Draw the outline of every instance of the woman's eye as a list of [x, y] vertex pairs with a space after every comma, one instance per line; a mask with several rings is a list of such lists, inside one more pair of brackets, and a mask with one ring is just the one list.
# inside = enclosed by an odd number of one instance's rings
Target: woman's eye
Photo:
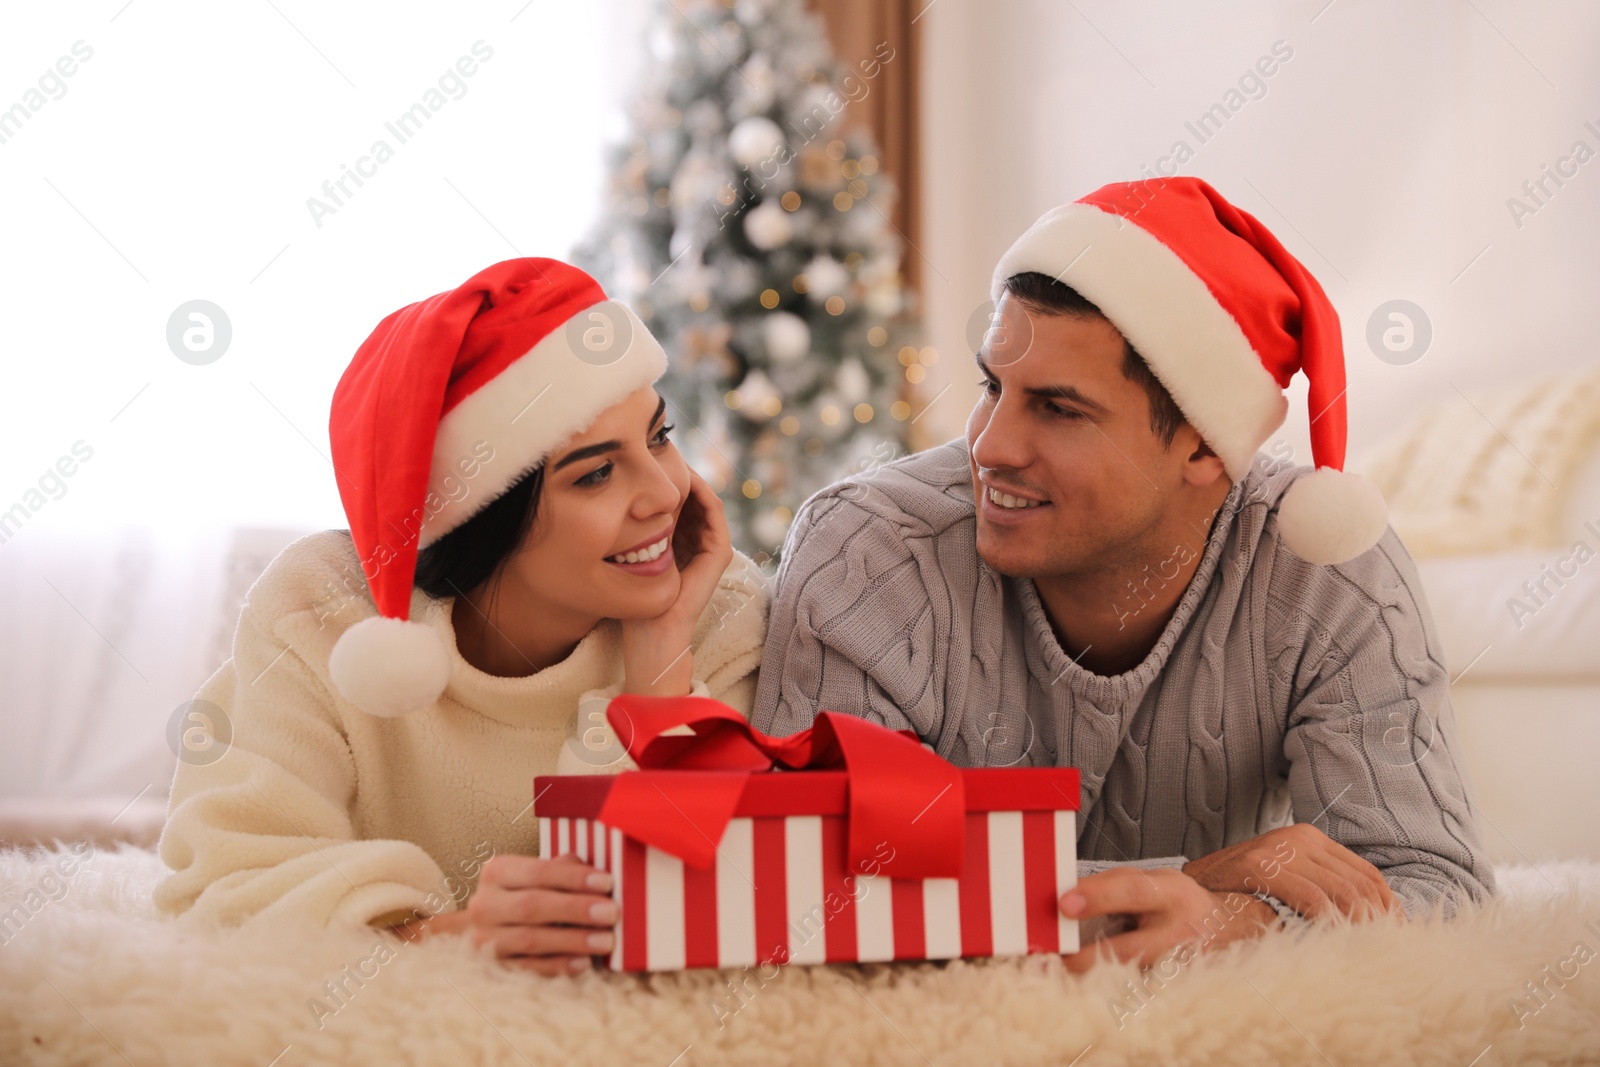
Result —
[[613, 464], [607, 463], [595, 470], [577, 479], [573, 484], [586, 487], [600, 485], [609, 477]]
[[997, 395], [999, 391], [999, 383], [993, 379], [987, 378], [982, 378], [978, 383], [987, 395]]
[[675, 427], [671, 424], [664, 424], [652, 439], [652, 445], [664, 445], [669, 443], [669, 435]]

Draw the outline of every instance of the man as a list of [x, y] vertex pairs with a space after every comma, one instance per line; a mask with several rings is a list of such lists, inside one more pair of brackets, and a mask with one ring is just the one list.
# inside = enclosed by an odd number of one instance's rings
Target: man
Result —
[[[1446, 913], [1493, 892], [1448, 700], [1448, 677], [1415, 570], [1372, 485], [1341, 471], [1345, 441], [1343, 361], [1338, 317], [1316, 280], [1261, 225], [1196, 178], [1112, 185], [1044, 216], [1004, 255], [994, 274], [995, 319], [976, 358], [983, 388], [965, 437], [821, 491], [796, 516], [779, 574], [753, 725], [780, 736], [808, 726], [820, 709], [847, 711], [918, 735], [960, 766], [1065, 765], [1082, 773], [1081, 882], [1061, 903], [1072, 918], [1131, 915], [1137, 927], [1101, 942], [1101, 953], [1148, 964], [1199, 936], [1209, 948], [1301, 916]], [[1256, 454], [1287, 412], [1283, 392], [1295, 370], [1307, 374], [1315, 472]]]

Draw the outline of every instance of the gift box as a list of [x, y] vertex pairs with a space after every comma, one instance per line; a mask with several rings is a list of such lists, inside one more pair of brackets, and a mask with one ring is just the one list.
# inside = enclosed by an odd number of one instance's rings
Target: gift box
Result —
[[930, 752], [910, 732], [895, 732], [851, 716], [823, 711], [812, 729], [782, 739], [763, 736], [730, 707], [702, 698], [623, 697], [611, 702], [606, 716], [640, 769], [615, 775], [541, 776], [534, 782], [542, 858], [570, 853], [612, 874], [620, 918], [608, 967], [624, 971], [1014, 955], [1078, 951], [1078, 926], [1059, 912], [1059, 897], [1075, 884], [1079, 776], [1072, 768], [959, 769]]

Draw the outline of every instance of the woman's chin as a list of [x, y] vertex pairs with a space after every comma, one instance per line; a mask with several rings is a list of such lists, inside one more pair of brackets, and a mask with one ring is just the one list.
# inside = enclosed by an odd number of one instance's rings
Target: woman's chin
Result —
[[641, 621], [655, 618], [666, 612], [677, 599], [681, 582], [681, 575], [675, 568], [651, 578], [626, 577], [628, 584], [618, 593], [614, 581], [608, 591], [610, 606], [603, 616], [625, 621]]

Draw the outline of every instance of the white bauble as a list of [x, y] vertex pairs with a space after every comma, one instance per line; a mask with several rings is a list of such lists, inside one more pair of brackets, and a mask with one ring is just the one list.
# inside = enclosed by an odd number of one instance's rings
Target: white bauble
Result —
[[702, 152], [692, 151], [680, 162], [670, 181], [670, 193], [671, 201], [675, 207], [691, 207], [696, 209], [713, 200], [720, 187], [727, 182], [727, 173]]
[[781, 128], [769, 118], [758, 114], [741, 120], [731, 130], [728, 137], [729, 152], [737, 162], [749, 168], [773, 157], [785, 141]]
[[824, 300], [831, 296], [843, 294], [851, 282], [849, 271], [840, 262], [829, 255], [818, 255], [806, 266], [805, 271], [809, 292], [815, 299]]
[[785, 245], [793, 235], [793, 223], [789, 215], [777, 201], [768, 199], [744, 215], [745, 232], [752, 245], [763, 251], [770, 251]]
[[763, 422], [770, 418], [763, 407], [768, 400], [779, 397], [779, 392], [770, 378], [762, 371], [756, 370], [747, 374], [737, 390], [740, 401], [740, 412], [753, 421]]
[[870, 389], [870, 380], [863, 366], [858, 359], [851, 357], [843, 362], [835, 373], [835, 388], [841, 397], [852, 406], [865, 400]]
[[762, 325], [762, 333], [768, 357], [777, 364], [792, 364], [801, 360], [809, 350], [811, 338], [810, 326], [800, 316], [787, 312], [774, 312], [766, 317]]

